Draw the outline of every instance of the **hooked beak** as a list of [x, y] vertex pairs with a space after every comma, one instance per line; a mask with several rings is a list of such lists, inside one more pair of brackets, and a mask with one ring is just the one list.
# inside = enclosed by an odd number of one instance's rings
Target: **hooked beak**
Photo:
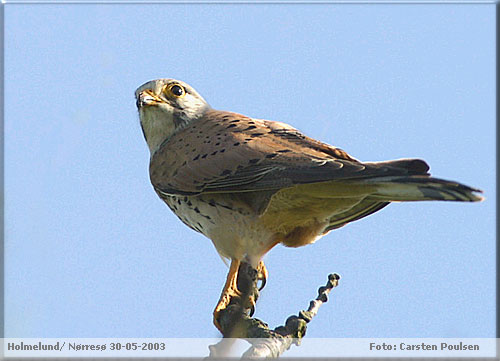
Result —
[[162, 102], [162, 100], [152, 93], [151, 90], [144, 90], [139, 93], [136, 98], [136, 105], [138, 109], [139, 109], [145, 106], [155, 105], [156, 104]]

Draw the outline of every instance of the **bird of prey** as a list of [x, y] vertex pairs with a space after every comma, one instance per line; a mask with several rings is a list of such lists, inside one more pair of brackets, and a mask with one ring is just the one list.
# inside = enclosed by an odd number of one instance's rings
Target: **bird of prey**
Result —
[[220, 329], [218, 313], [228, 305], [232, 297], [240, 294], [236, 281], [240, 262], [245, 261], [257, 269], [263, 284], [268, 274], [261, 258], [278, 243], [291, 247], [299, 247], [312, 243], [329, 232], [380, 210], [391, 202], [432, 200], [473, 202], [482, 200], [478, 190], [456, 182], [430, 177], [428, 164], [421, 159], [402, 159], [378, 162], [361, 162], [340, 149], [311, 138], [285, 123], [252, 118], [236, 113], [212, 109], [199, 93], [186, 83], [175, 79], [157, 79], [141, 85], [135, 93], [142, 131], [150, 151], [150, 179], [156, 193], [187, 226], [209, 238], [221, 256], [231, 261], [229, 272], [218, 304], [214, 312], [214, 324]]

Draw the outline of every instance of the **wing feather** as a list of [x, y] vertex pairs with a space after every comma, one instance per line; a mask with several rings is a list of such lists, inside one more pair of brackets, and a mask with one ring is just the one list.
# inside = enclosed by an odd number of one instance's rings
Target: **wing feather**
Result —
[[297, 130], [283, 123], [249, 118], [235, 113], [209, 110], [204, 117], [174, 134], [171, 138], [164, 142], [158, 151], [152, 156], [150, 164], [150, 177], [155, 188], [163, 193], [172, 194], [196, 194], [212, 192], [247, 192], [263, 190], [275, 190], [295, 185], [328, 181], [396, 175], [419, 174], [426, 174], [428, 168], [424, 161], [416, 160], [403, 160], [375, 163], [361, 163], [340, 149], [305, 136]]

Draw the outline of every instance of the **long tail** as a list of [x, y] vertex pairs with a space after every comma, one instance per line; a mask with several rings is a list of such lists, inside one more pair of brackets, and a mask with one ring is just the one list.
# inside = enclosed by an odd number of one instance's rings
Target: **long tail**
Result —
[[413, 201], [436, 200], [451, 201], [474, 202], [481, 201], [485, 198], [475, 193], [482, 193], [482, 191], [456, 182], [431, 177], [423, 175], [413, 175], [409, 176], [399, 176], [377, 177], [364, 180], [364, 184], [372, 184], [377, 186], [377, 190], [368, 197], [371, 199], [375, 199], [383, 201]]

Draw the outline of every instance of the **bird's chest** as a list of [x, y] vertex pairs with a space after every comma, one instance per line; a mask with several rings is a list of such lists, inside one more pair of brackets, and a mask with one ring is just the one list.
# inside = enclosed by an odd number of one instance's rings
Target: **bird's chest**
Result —
[[158, 194], [184, 224], [196, 231], [206, 235], [208, 231], [220, 222], [218, 215], [217, 209], [212, 209], [206, 206], [205, 202], [199, 199], [199, 197], [189, 196], [179, 196]]
[[220, 194], [189, 196], [166, 195], [158, 193], [160, 196], [181, 221], [194, 230], [203, 234], [212, 240], [218, 252], [225, 257], [241, 259], [246, 255], [260, 257], [263, 252], [273, 241], [273, 233], [265, 228], [257, 212], [237, 196], [230, 194]]

